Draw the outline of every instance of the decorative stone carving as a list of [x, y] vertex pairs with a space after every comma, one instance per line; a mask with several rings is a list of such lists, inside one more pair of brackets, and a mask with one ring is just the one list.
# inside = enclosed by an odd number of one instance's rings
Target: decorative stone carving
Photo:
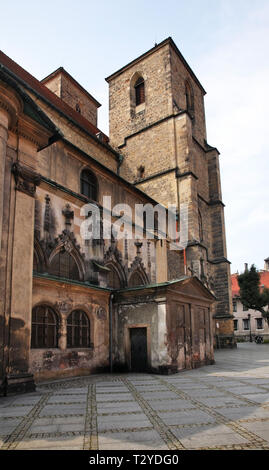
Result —
[[34, 197], [36, 190], [36, 186], [40, 185], [41, 176], [29, 168], [27, 168], [16, 161], [12, 166], [12, 173], [14, 174], [16, 186], [16, 189], [32, 197]]
[[96, 311], [97, 318], [100, 320], [105, 321], [107, 317], [107, 313], [105, 309], [102, 307], [98, 307]]
[[70, 310], [72, 308], [72, 304], [71, 302], [61, 301], [57, 301], [55, 305], [58, 311], [63, 314], [67, 314]]
[[71, 210], [71, 208], [70, 204], [67, 203], [65, 207], [62, 211], [62, 215], [63, 214], [65, 218], [65, 222], [66, 230], [69, 230], [71, 226], [72, 222], [72, 221], [74, 218], [74, 211]]

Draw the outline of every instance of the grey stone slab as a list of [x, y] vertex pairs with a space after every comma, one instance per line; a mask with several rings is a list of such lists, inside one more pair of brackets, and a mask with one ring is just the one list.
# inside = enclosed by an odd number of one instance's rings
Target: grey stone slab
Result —
[[87, 398], [87, 396], [67, 395], [69, 396], [64, 395], [66, 396], [54, 396], [50, 397], [47, 403], [50, 404], [67, 403], [69, 407], [70, 402], [71, 403], [75, 403], [78, 402], [78, 403], [82, 402], [86, 404]]
[[98, 416], [98, 429], [100, 433], [105, 430], [120, 429], [132, 429], [137, 428], [152, 427], [152, 425], [145, 415], [141, 413], [140, 415], [131, 415], [133, 416], [123, 415], [110, 417]]
[[234, 420], [248, 419], [269, 417], [269, 409], [267, 410], [254, 406], [241, 406], [243, 407], [230, 408], [228, 407], [218, 408], [217, 412], [225, 417], [229, 419]]
[[[254, 386], [249, 386], [243, 385], [239, 387], [232, 387], [228, 388], [228, 390], [235, 394], [241, 395], [254, 394], [258, 394], [263, 393], [262, 389], [259, 388]], [[263, 392], [266, 393], [266, 391]]]
[[129, 393], [129, 389], [126, 387], [119, 387], [111, 389], [110, 389], [107, 387], [98, 387], [100, 388], [96, 388], [96, 393], [97, 395], [106, 394], [114, 394]]
[[5, 436], [11, 434], [15, 429], [21, 422], [23, 418], [20, 418], [16, 419], [8, 419], [0, 421], [0, 434], [1, 436]]
[[51, 424], [45, 425], [38, 425], [34, 424], [29, 428], [28, 433], [30, 434], [49, 433], [54, 433], [58, 432], [58, 425]]
[[212, 389], [203, 389], [199, 390], [195, 389], [196, 390], [192, 390], [184, 391], [188, 396], [195, 399], [201, 397], [201, 398], [214, 397], [227, 397], [227, 393], [225, 391], [221, 391]]
[[84, 421], [80, 421], [82, 422], [73, 423], [69, 423], [57, 424], [58, 428], [58, 432], [64, 433], [67, 432], [74, 432], [78, 431], [79, 432], [83, 432], [85, 428], [85, 424]]
[[264, 439], [269, 442], [269, 420], [267, 421], [256, 422], [246, 423], [240, 423], [240, 425], [249, 431], [256, 434], [258, 436], [263, 439]]
[[1, 409], [1, 417], [18, 417], [27, 415], [31, 410], [32, 408], [32, 406], [14, 407], [10, 406], [12, 407], [9, 407]]
[[242, 396], [250, 400], [261, 404], [266, 403], [268, 403], [269, 405], [269, 393], [258, 393], [256, 394], [242, 394]]
[[195, 405], [189, 401], [187, 400], [178, 399], [175, 399], [171, 400], [166, 400], [158, 401], [156, 400], [152, 401], [148, 400], [148, 402], [153, 409], [156, 410], [173, 410], [190, 409], [194, 409]]
[[86, 386], [84, 387], [76, 388], [74, 387], [66, 388], [62, 390], [56, 390], [54, 391], [54, 395], [62, 395], [66, 393], [70, 393], [74, 394], [78, 393], [82, 393], [86, 395], [87, 395], [88, 391], [88, 387]]
[[210, 398], [196, 397], [196, 400], [205, 405], [213, 408], [216, 407], [220, 406], [225, 407], [232, 405], [241, 405], [245, 402], [237, 398], [225, 395], [227, 396], [223, 396]]
[[13, 402], [12, 404], [13, 406], [16, 405], [16, 406], [21, 405], [25, 405], [34, 406], [40, 400], [41, 396], [42, 395], [33, 395], [29, 396], [27, 395], [23, 395], [21, 396], [17, 396]]
[[163, 391], [167, 391], [167, 386], [163, 385], [155, 385], [152, 384], [148, 385], [135, 385], [135, 388], [140, 392], [146, 392]]
[[189, 424], [212, 423], [216, 422], [214, 418], [208, 414], [200, 410], [195, 409], [195, 410], [190, 409], [186, 411], [177, 411], [165, 412], [159, 411], [158, 414], [162, 421], [168, 425], [177, 425], [177, 426]]
[[122, 401], [129, 400], [129, 401], [133, 400], [133, 397], [131, 393], [124, 393], [118, 394], [112, 393], [109, 393], [105, 394], [98, 394], [96, 397], [96, 401], [99, 402], [103, 402], [107, 401], [111, 402], [116, 401]]
[[225, 425], [215, 425], [213, 426], [208, 426], [193, 428], [173, 429], [173, 433], [178, 437], [186, 449], [197, 449], [205, 447], [210, 447], [230, 445], [241, 444], [245, 444], [249, 441], [233, 431]]
[[0, 411], [3, 408], [10, 406], [15, 402], [16, 398], [17, 397], [0, 397]]
[[86, 412], [86, 406], [82, 405], [76, 405], [78, 406], [70, 405], [47, 405], [40, 411], [40, 416], [53, 415], [64, 415], [81, 414]]
[[263, 378], [246, 378], [242, 377], [242, 381], [252, 385], [259, 385], [264, 386], [269, 388], [269, 379]]
[[192, 383], [188, 384], [174, 383], [172, 384], [178, 389], [183, 391], [187, 393], [190, 391], [198, 390], [210, 390], [210, 387], [206, 386], [208, 385], [200, 384], [195, 384], [197, 383], [191, 384]]
[[19, 450], [33, 450], [44, 449], [51, 450], [51, 448], [64, 450], [65, 449], [70, 449], [74, 448], [78, 449], [82, 449], [83, 445], [84, 437], [82, 436], [65, 437], [61, 436], [62, 437], [53, 437], [39, 438], [34, 440], [25, 438], [24, 440], [19, 443], [16, 449]]
[[153, 392], [139, 392], [142, 397], [147, 400], [160, 399], [175, 399], [179, 396], [177, 394], [171, 391], [155, 391]]
[[138, 403], [134, 401], [130, 401], [130, 402], [121, 403], [117, 403], [113, 402], [112, 403], [108, 402], [104, 403], [98, 403], [97, 405], [97, 409], [98, 413], [105, 413], [126, 412], [133, 412], [140, 411], [142, 410]]
[[138, 432], [131, 432], [127, 433], [123, 432], [119, 433], [104, 433], [106, 434], [99, 433], [98, 439], [99, 443], [99, 449], [102, 450], [161, 450], [167, 450], [168, 448], [164, 441], [160, 437], [158, 433], [154, 430], [148, 430], [144, 431], [142, 430]]

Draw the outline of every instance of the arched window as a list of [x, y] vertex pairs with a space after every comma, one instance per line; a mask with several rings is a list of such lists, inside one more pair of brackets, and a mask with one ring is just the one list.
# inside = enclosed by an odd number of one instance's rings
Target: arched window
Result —
[[131, 287], [140, 286], [145, 284], [142, 278], [138, 272], [134, 272], [131, 276], [129, 280], [129, 287]]
[[108, 273], [107, 281], [108, 287], [116, 289], [120, 289], [122, 286], [121, 287], [121, 282], [118, 274], [115, 269], [112, 268], [114, 267], [108, 266], [110, 270], [109, 275]]
[[78, 347], [85, 348], [90, 347], [90, 323], [88, 318], [85, 312], [81, 310], [75, 310], [68, 316], [67, 321], [67, 348], [74, 348]]
[[57, 316], [52, 308], [45, 305], [41, 305], [34, 308], [32, 312], [32, 321], [31, 344], [31, 348], [58, 348], [58, 320]]
[[92, 200], [97, 201], [98, 195], [98, 187], [97, 180], [94, 174], [90, 171], [86, 169], [81, 172], [80, 182], [81, 184], [81, 193], [87, 197]]
[[185, 85], [186, 103], [186, 108], [192, 117], [194, 116], [194, 100], [192, 87], [188, 81], [186, 81]]
[[77, 265], [73, 257], [66, 251], [60, 250], [53, 258], [50, 264], [49, 273], [53, 275], [58, 277], [76, 280], [80, 280], [79, 271]]
[[134, 86], [135, 90], [135, 100], [136, 106], [140, 105], [140, 104], [145, 102], [145, 88], [144, 79], [141, 77], [139, 77], [136, 81]]

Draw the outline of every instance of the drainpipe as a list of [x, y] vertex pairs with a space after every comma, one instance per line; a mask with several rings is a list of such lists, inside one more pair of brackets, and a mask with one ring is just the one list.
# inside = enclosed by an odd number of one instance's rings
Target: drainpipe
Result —
[[114, 294], [112, 293], [110, 294], [109, 303], [109, 357], [110, 373], [114, 372], [113, 371], [113, 347], [112, 349], [113, 341], [113, 304], [112, 306]]

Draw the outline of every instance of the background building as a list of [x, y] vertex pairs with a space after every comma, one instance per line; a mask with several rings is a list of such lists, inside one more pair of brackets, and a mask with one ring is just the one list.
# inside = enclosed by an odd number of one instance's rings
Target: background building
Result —
[[[253, 340], [255, 336], [263, 336], [263, 338], [269, 340], [269, 326], [267, 321], [260, 312], [244, 307], [240, 299], [240, 291], [237, 279], [237, 274], [231, 274], [232, 287], [234, 326], [234, 332], [236, 339], [239, 339], [249, 341], [251, 335]], [[261, 288], [265, 287], [269, 289], [269, 264], [268, 266], [269, 257], [265, 261], [264, 270], [259, 270]]]

